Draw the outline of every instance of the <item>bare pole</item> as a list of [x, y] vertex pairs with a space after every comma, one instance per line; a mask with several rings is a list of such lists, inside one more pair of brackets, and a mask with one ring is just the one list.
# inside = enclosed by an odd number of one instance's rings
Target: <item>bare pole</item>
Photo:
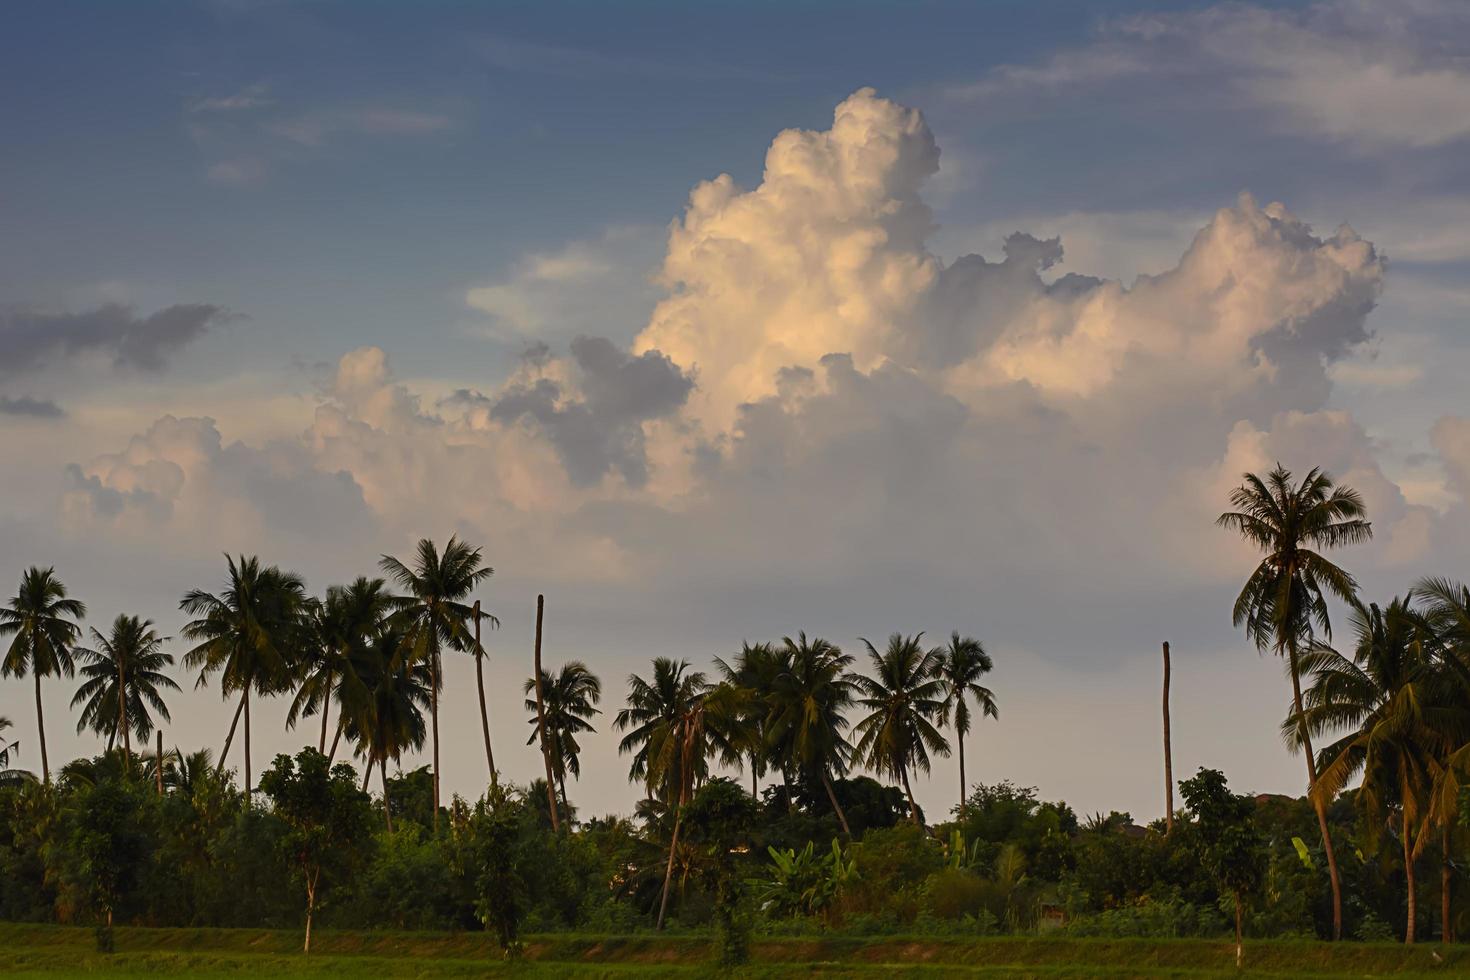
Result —
[[498, 788], [498, 779], [494, 763], [483, 677], [483, 648], [481, 644], [481, 603], [477, 599], [472, 608], [475, 622], [475, 658], [480, 712], [491, 787]]
[[163, 743], [163, 737], [161, 728], [156, 730], [157, 739], [156, 742], [156, 756], [155, 761], [157, 794], [161, 797], [164, 791], [163, 782], [163, 762], [164, 758]]
[[546, 731], [543, 694], [541, 653], [544, 604], [544, 596], [538, 593], [534, 648], [534, 671], [539, 739], [545, 767], [547, 792], [548, 801], [550, 805], [550, 816], [553, 832], [559, 833], [559, 823], [550, 750]]
[[1172, 833], [1173, 828], [1174, 814], [1171, 742], [1170, 717], [1170, 680], [1171, 668], [1169, 643], [1165, 641], [1162, 645], [1163, 665], [1163, 688], [1162, 703], [1163, 727], [1164, 771], [1166, 794], [1166, 812], [1165, 816], [1166, 834]]

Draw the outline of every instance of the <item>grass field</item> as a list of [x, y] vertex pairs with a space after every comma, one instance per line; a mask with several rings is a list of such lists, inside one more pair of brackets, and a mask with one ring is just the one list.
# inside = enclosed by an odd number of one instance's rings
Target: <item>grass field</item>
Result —
[[[0, 924], [0, 974], [8, 977], [133, 976], [237, 977], [249, 973], [280, 977], [337, 977], [424, 978], [505, 975], [535, 977], [697, 976], [711, 974], [710, 941], [702, 937], [552, 935], [528, 937], [523, 962], [504, 964], [490, 938], [480, 933], [419, 933], [317, 932], [311, 958], [299, 954], [300, 933], [288, 931], [118, 928], [115, 955], [97, 955], [91, 929], [54, 926]], [[1235, 975], [1232, 944], [1213, 940], [1122, 940], [1004, 937], [968, 940], [894, 937], [834, 937], [756, 941], [752, 965], [737, 972], [739, 976], [1036, 977], [1198, 977]], [[1263, 941], [1247, 945], [1245, 973], [1255, 976], [1455, 976], [1470, 973], [1470, 949], [1381, 944]]]

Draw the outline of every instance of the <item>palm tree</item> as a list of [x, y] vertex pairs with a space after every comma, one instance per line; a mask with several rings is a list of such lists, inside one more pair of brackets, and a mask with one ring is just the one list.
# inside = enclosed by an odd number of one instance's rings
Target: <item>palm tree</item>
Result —
[[1416, 902], [1414, 864], [1425, 843], [1426, 810], [1443, 741], [1436, 723], [1443, 708], [1436, 704], [1433, 650], [1436, 641], [1427, 621], [1412, 609], [1412, 592], [1408, 598], [1396, 599], [1384, 611], [1375, 604], [1355, 610], [1350, 618], [1356, 644], [1351, 660], [1323, 642], [1314, 643], [1299, 659], [1310, 681], [1304, 696], [1305, 717], [1289, 717], [1283, 724], [1283, 736], [1299, 745], [1303, 730], [1321, 735], [1346, 728], [1346, 732], [1322, 750], [1314, 795], [1330, 799], [1361, 772], [1363, 778], [1355, 800], [1366, 816], [1364, 823], [1372, 833], [1397, 808], [1407, 885], [1407, 944], [1415, 941]]
[[908, 774], [910, 769], [930, 771], [929, 752], [948, 756], [950, 745], [933, 722], [944, 713], [944, 686], [936, 677], [941, 651], [922, 649], [922, 632], [908, 637], [892, 633], [882, 654], [867, 639], [860, 639], [869, 652], [873, 675], [850, 673], [848, 678], [858, 695], [857, 703], [871, 712], [856, 724], [853, 732], [858, 738], [853, 754], [869, 768], [900, 780], [909, 802], [910, 818], [916, 826], [920, 821]]
[[14, 636], [0, 667], [0, 676], [21, 678], [29, 672], [34, 680], [39, 742], [44, 782], [49, 784], [50, 780], [41, 691], [41, 678], [50, 675], [72, 675], [74, 671], [71, 649], [79, 637], [80, 628], [75, 621], [85, 617], [85, 606], [80, 600], [69, 598], [66, 587], [55, 575], [53, 568], [32, 567], [24, 573], [18, 592], [0, 612], [0, 636]]
[[398, 765], [404, 752], [420, 750], [427, 736], [423, 708], [432, 701], [432, 679], [430, 666], [426, 662], [406, 660], [400, 655], [407, 638], [390, 628], [353, 652], [351, 666], [345, 676], [349, 679], [342, 689], [341, 726], [346, 735], [356, 743], [358, 754], [365, 758], [365, 785], [375, 763], [382, 779], [386, 825], [390, 833], [393, 829], [385, 762], [390, 758]]
[[24, 770], [10, 768], [13, 755], [18, 758], [20, 744], [18, 740], [11, 740], [4, 734], [6, 730], [12, 727], [12, 722], [4, 716], [0, 716], [0, 786], [35, 778]]
[[759, 798], [759, 778], [765, 773], [770, 757], [768, 742], [769, 721], [777, 677], [791, 668], [785, 648], [777, 648], [768, 643], [751, 644], [743, 642], [741, 651], [733, 659], [733, 665], [716, 656], [715, 662], [725, 681], [749, 692], [749, 709], [743, 721], [743, 734], [744, 752], [750, 764], [752, 796]]
[[[568, 771], [575, 778], [580, 777], [579, 746], [576, 735], [596, 732], [590, 720], [600, 710], [596, 707], [601, 695], [601, 682], [582, 662], [573, 660], [564, 664], [556, 674], [542, 672], [542, 687], [547, 740], [551, 747], [553, 767], [564, 808], [571, 812], [565, 784]], [[531, 714], [529, 722], [533, 729], [526, 745], [536, 744], [538, 736], [535, 699], [527, 697], [523, 705]], [[536, 679], [528, 679], [523, 686], [524, 693], [531, 694], [536, 688]]]
[[251, 796], [251, 727], [249, 700], [252, 689], [262, 697], [288, 690], [297, 672], [296, 650], [304, 645], [306, 598], [302, 578], [273, 566], [262, 566], [256, 557], [227, 558], [228, 570], [225, 589], [217, 594], [192, 589], [180, 602], [181, 610], [195, 618], [184, 626], [180, 635], [197, 644], [184, 655], [184, 666], [201, 672], [196, 687], [206, 686], [210, 673], [221, 673], [221, 693], [226, 699], [238, 691], [240, 700], [217, 765], [222, 771], [241, 713], [245, 722], [244, 745], [245, 760], [244, 787], [247, 806]]
[[[149, 705], [166, 721], [172, 720], [160, 689], [179, 690], [178, 685], [163, 671], [174, 664], [174, 657], [161, 649], [165, 640], [154, 631], [152, 622], [135, 616], [120, 615], [113, 621], [110, 637], [91, 629], [95, 649], [77, 648], [74, 652], [85, 660], [80, 672], [85, 680], [71, 700], [70, 707], [84, 706], [76, 728], [79, 733], [86, 729], [107, 737], [107, 749], [111, 751], [120, 734], [126, 759], [131, 759], [131, 732], [144, 744], [155, 728]], [[126, 692], [126, 697], [119, 697], [119, 690]]]
[[[381, 578], [358, 577], [351, 585], [329, 587], [323, 599], [311, 603], [307, 622], [310, 644], [302, 659], [299, 685], [287, 716], [286, 727], [293, 728], [298, 718], [320, 712], [321, 720], [318, 751], [327, 754], [326, 740], [331, 702], [345, 671], [349, 668], [351, 655], [379, 631], [390, 609], [390, 597]], [[341, 732], [339, 725], [329, 758], [333, 758]]]
[[[614, 718], [614, 729], [627, 733], [619, 743], [619, 754], [633, 754], [629, 772], [629, 781], [642, 781], [650, 798], [658, 794], [669, 806], [677, 801], [679, 787], [702, 777], [705, 772], [684, 773], [685, 764], [680, 742], [682, 724], [709, 686], [703, 672], [691, 672], [687, 661], [661, 657], [653, 659], [652, 680], [645, 680], [636, 674], [630, 675], [626, 705]], [[690, 765], [705, 766], [705, 754], [700, 753], [687, 761]]]
[[770, 698], [771, 712], [768, 721], [767, 738], [773, 757], [820, 781], [845, 835], [851, 837], [850, 827], [832, 786], [831, 775], [845, 773], [851, 748], [843, 734], [849, 726], [843, 712], [852, 703], [853, 689], [847, 670], [853, 658], [828, 641], [814, 637], [809, 640], [803, 631], [797, 640], [783, 638], [786, 669], [777, 676]]
[[993, 668], [992, 660], [979, 641], [969, 637], [963, 637], [955, 630], [948, 646], [939, 649], [933, 676], [940, 684], [942, 703], [939, 721], [941, 726], [949, 723], [952, 714], [956, 736], [961, 790], [959, 808], [961, 816], [965, 814], [967, 787], [965, 768], [964, 739], [970, 730], [971, 720], [969, 701], [972, 697], [983, 716], [998, 719], [998, 710], [993, 692], [978, 682]]
[[1290, 473], [1278, 464], [1263, 480], [1254, 474], [1244, 474], [1244, 483], [1232, 491], [1230, 499], [1236, 510], [1224, 513], [1216, 520], [1219, 527], [1234, 530], [1265, 553], [1233, 605], [1233, 623], [1245, 627], [1248, 636], [1260, 651], [1270, 649], [1287, 660], [1293, 687], [1294, 714], [1302, 721], [1300, 741], [1308, 774], [1309, 795], [1313, 798], [1328, 864], [1333, 897], [1334, 940], [1342, 939], [1341, 889], [1335, 854], [1326, 818], [1326, 801], [1314, 791], [1317, 778], [1315, 759], [1303, 712], [1299, 655], [1317, 633], [1330, 642], [1331, 630], [1327, 601], [1329, 595], [1354, 604], [1357, 590], [1353, 577], [1319, 552], [1368, 540], [1372, 533], [1360, 495], [1346, 487], [1336, 487], [1330, 476], [1314, 468], [1295, 486]]
[[380, 566], [406, 594], [391, 600], [396, 610], [392, 618], [394, 628], [400, 631], [402, 646], [399, 656], [428, 665], [431, 677], [431, 710], [433, 747], [434, 827], [437, 831], [440, 800], [440, 771], [438, 725], [438, 692], [442, 682], [440, 655], [444, 644], [457, 651], [477, 651], [469, 625], [475, 616], [474, 608], [463, 602], [478, 585], [493, 574], [493, 569], [482, 564], [481, 551], [451, 536], [441, 556], [430, 539], [420, 539], [412, 568], [387, 554], [381, 557]]

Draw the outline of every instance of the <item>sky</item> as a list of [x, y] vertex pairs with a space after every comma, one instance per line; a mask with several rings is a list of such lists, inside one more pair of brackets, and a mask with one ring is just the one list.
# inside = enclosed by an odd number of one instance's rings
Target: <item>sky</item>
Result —
[[[1240, 789], [1302, 793], [1305, 774], [1276, 734], [1290, 696], [1280, 665], [1231, 628], [1230, 609], [1253, 555], [1213, 524], [1244, 471], [1321, 466], [1365, 495], [1375, 539], [1339, 555], [1372, 600], [1385, 601], [1427, 574], [1470, 577], [1470, 167], [1470, 8], [1451, 0], [1266, 5], [1130, 3], [368, 4], [221, 1], [9, 4], [0, 53], [0, 584], [53, 564], [99, 628], [126, 611], [179, 630], [178, 596], [222, 581], [227, 551], [298, 569], [314, 592], [374, 570], [379, 557], [456, 534], [480, 547], [496, 572], [479, 596], [499, 618], [486, 675], [497, 759], [511, 780], [537, 775], [519, 684], [529, 673], [536, 594], [547, 595], [545, 660], [583, 659], [605, 680], [605, 703], [572, 797], [585, 815], [630, 811], [637, 796], [611, 724], [631, 674], [668, 655], [710, 671], [712, 658], [805, 630], [859, 655], [894, 632], [977, 636], [991, 653], [999, 719], [980, 722], [966, 744], [971, 781], [1014, 780], [1080, 811], [1162, 815], [1159, 643], [1172, 644], [1174, 772], [1220, 767]], [[475, 797], [486, 783], [471, 660], [453, 657], [440, 710], [445, 789]], [[220, 749], [231, 711], [181, 672], [167, 742]], [[97, 751], [95, 736], [74, 734], [68, 682], [43, 690], [52, 761]], [[253, 710], [256, 764], [313, 740], [310, 729], [284, 732], [281, 700]], [[959, 794], [956, 760], [939, 758], [914, 789], [932, 818]], [[31, 685], [6, 679], [0, 700], [35, 768]]]

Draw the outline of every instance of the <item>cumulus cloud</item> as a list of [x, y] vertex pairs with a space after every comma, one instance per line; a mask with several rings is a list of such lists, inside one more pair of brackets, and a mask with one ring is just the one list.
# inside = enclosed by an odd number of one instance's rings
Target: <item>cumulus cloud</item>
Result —
[[151, 370], [161, 369], [175, 352], [230, 317], [222, 307], [208, 304], [177, 304], [140, 318], [130, 306], [110, 303], [85, 313], [53, 313], [23, 309], [0, 313], [0, 375], [22, 373], [57, 360], [81, 354], [97, 353], [108, 357], [114, 366]]

